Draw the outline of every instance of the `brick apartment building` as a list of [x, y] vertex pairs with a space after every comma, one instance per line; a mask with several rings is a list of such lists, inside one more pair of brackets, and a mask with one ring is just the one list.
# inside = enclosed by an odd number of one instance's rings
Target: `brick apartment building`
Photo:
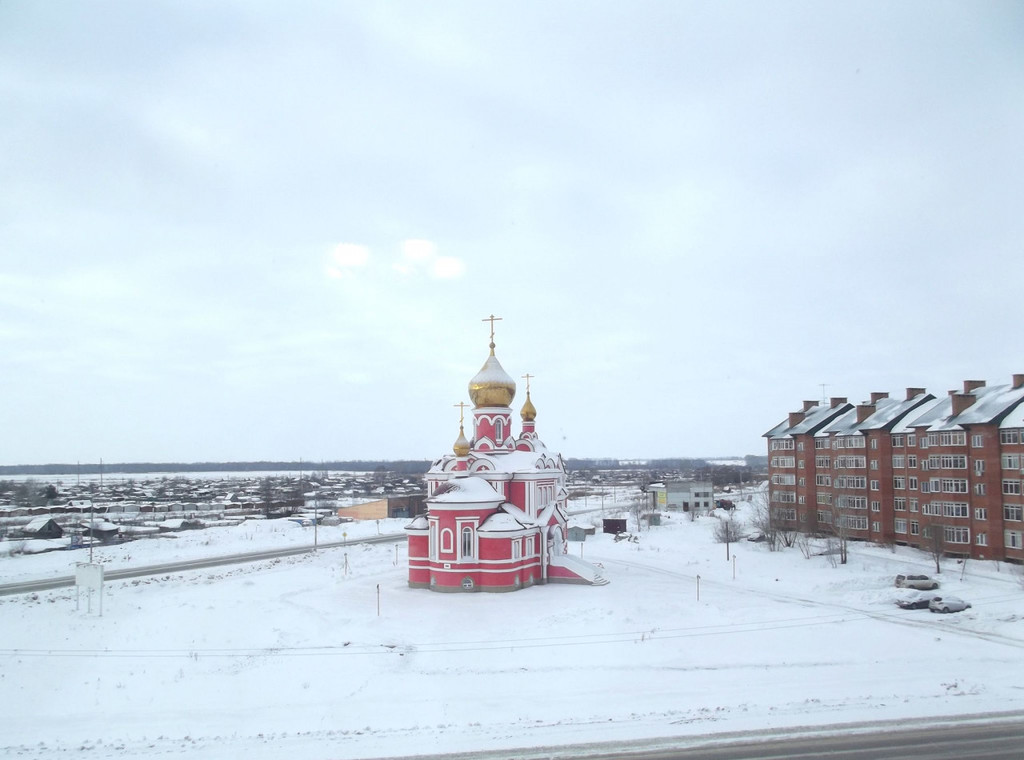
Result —
[[903, 399], [890, 398], [887, 393], [872, 393], [869, 401], [855, 405], [838, 396], [826, 403], [807, 401], [785, 421], [763, 435], [768, 439], [770, 501], [773, 518], [780, 528], [804, 532], [841, 534], [851, 539], [904, 544], [928, 550], [939, 548], [949, 556], [1024, 562], [1024, 497], [1022, 491], [1024, 452], [1024, 374], [1016, 374], [1009, 385], [987, 386], [984, 381], [965, 381], [962, 392], [951, 391], [940, 399], [921, 388], [908, 388]]

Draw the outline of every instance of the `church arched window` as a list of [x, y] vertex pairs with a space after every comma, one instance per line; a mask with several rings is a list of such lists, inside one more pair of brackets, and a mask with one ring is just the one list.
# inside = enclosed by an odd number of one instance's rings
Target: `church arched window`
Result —
[[474, 555], [474, 545], [473, 528], [466, 526], [461, 529], [461, 555], [463, 559], [471, 559]]
[[500, 445], [504, 439], [504, 427], [502, 419], [497, 419], [495, 423], [494, 429], [495, 433], [495, 441], [496, 445]]
[[449, 554], [453, 552], [453, 532], [450, 528], [446, 528], [441, 531], [441, 552]]

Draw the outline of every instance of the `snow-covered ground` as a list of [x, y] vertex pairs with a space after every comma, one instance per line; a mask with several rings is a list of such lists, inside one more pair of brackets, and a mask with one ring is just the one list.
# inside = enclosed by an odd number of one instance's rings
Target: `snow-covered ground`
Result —
[[[679, 513], [629, 543], [598, 534], [571, 551], [603, 566], [611, 584], [601, 587], [550, 585], [508, 594], [443, 595], [406, 587], [405, 545], [368, 545], [250, 564], [107, 583], [102, 618], [76, 609], [74, 589], [0, 598], [0, 756], [118, 758], [165, 754], [204, 758], [360, 758], [657, 738], [895, 719], [917, 720], [1024, 708], [1024, 594], [1015, 567], [944, 560], [941, 589], [973, 602], [971, 610], [951, 616], [895, 607], [894, 574], [929, 571], [930, 558], [909, 550], [853, 545], [848, 565], [833, 567], [826, 558], [744, 542], [732, 545], [735, 563], [725, 560], [725, 546], [712, 541], [713, 516], [691, 521]], [[270, 520], [133, 543], [96, 552], [107, 567], [139, 565], [312, 541], [312, 529]], [[70, 573], [81, 552], [0, 558], [0, 582]], [[376, 522], [319, 529], [322, 541], [378, 533]], [[381, 521], [381, 532], [396, 532], [406, 521]]]

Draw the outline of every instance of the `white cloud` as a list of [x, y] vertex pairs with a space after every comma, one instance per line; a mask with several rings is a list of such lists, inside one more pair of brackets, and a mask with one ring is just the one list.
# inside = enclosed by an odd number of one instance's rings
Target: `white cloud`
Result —
[[460, 277], [464, 274], [465, 266], [462, 260], [458, 258], [450, 256], [441, 256], [432, 262], [432, 276], [438, 279], [452, 279]]
[[327, 274], [334, 278], [343, 278], [352, 270], [366, 266], [369, 260], [369, 248], [363, 245], [348, 243], [340, 243], [334, 247], [329, 257], [327, 268]]
[[421, 239], [409, 239], [402, 242], [402, 248], [403, 258], [408, 261], [414, 261], [421, 262], [429, 260], [433, 258], [437, 255], [437, 245], [430, 241]]
[[451, 256], [438, 256], [438, 247], [434, 242], [423, 239], [407, 239], [401, 243], [401, 257], [399, 261], [392, 265], [393, 269], [403, 276], [411, 276], [418, 273], [424, 273], [435, 279], [452, 279], [462, 276], [465, 271], [465, 265], [461, 259]]

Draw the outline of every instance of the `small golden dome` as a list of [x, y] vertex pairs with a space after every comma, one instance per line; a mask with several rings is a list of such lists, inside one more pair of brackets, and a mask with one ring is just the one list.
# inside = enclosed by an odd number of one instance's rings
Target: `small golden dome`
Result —
[[475, 407], [509, 407], [515, 395], [516, 384], [504, 370], [495, 356], [492, 342], [491, 352], [481, 369], [469, 382], [469, 395]]
[[458, 457], [465, 457], [469, 454], [471, 446], [464, 434], [463, 424], [460, 424], [460, 428], [459, 435], [453, 446], [453, 452]]
[[520, 414], [523, 422], [533, 422], [536, 417], [536, 410], [530, 398], [530, 393], [528, 390], [526, 400], [521, 410]]

